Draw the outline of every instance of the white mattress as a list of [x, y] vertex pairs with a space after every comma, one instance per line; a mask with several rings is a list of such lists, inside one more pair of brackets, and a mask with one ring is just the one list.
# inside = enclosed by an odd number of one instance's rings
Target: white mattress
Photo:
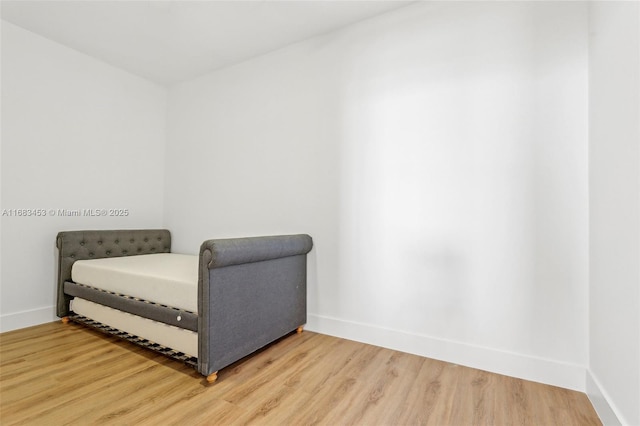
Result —
[[74, 282], [113, 292], [147, 300], [153, 302], [197, 313], [198, 256], [169, 253], [153, 254], [74, 261], [71, 275]]
[[155, 321], [98, 304], [76, 297], [71, 302], [70, 308], [75, 313], [148, 340], [184, 353], [197, 358], [198, 348], [198, 333]]

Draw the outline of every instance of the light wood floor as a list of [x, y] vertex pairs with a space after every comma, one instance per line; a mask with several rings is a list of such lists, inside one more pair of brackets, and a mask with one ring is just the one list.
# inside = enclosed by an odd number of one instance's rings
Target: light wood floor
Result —
[[306, 331], [299, 335], [293, 334], [221, 371], [217, 383], [209, 386], [194, 369], [134, 345], [74, 324], [51, 323], [0, 335], [0, 424], [56, 425], [115, 424], [189, 425], [204, 424], [228, 425], [248, 424], [301, 425], [307, 424], [402, 425], [601, 425], [586, 396], [581, 393], [521, 380]]

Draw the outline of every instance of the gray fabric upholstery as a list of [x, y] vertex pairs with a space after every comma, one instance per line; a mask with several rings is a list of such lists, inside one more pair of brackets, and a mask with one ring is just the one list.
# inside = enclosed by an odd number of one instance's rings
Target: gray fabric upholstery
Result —
[[206, 241], [201, 245], [198, 289], [199, 331], [199, 346], [198, 369], [201, 374], [208, 375], [234, 362], [292, 331], [306, 323], [306, 254], [312, 249], [312, 239], [307, 235], [295, 235]]
[[310, 236], [306, 235], [286, 235], [282, 236], [258, 237], [210, 240], [206, 241], [202, 244], [200, 252], [209, 251], [211, 254], [211, 259], [208, 265], [211, 268], [215, 268], [254, 262], [258, 262], [267, 260], [308, 253], [312, 247], [312, 240]]
[[93, 259], [170, 252], [171, 244], [171, 236], [169, 230], [159, 229], [149, 230], [101, 230], [67, 231], [58, 233], [56, 243], [59, 250], [57, 298], [57, 315], [61, 317], [69, 314], [69, 302], [71, 297], [64, 294], [64, 283], [71, 280], [71, 271], [73, 263], [77, 260]]
[[198, 318], [197, 314], [175, 308], [153, 303], [130, 297], [119, 295], [113, 293], [68, 281], [64, 285], [65, 294], [71, 296], [78, 297], [136, 315], [156, 321], [197, 332], [198, 330]]

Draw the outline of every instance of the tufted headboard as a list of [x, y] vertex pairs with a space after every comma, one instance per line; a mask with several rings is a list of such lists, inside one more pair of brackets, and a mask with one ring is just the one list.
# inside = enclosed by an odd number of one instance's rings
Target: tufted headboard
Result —
[[71, 272], [73, 263], [77, 260], [94, 259], [170, 252], [171, 246], [171, 236], [169, 230], [159, 229], [149, 230], [100, 230], [66, 231], [58, 233], [56, 243], [58, 251], [57, 315], [61, 317], [69, 314], [69, 304], [70, 298], [64, 294], [64, 283], [71, 280]]

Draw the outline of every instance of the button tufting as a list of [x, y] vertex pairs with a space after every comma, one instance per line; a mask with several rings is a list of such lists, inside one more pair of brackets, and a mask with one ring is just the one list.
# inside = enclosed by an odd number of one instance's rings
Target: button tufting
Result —
[[148, 242], [148, 238], [145, 237], [144, 240], [144, 242]]
[[123, 250], [122, 253], [126, 255], [127, 254], [127, 250]]
[[130, 243], [134, 243], [134, 239], [130, 239]]
[[138, 248], [137, 251], [139, 253], [143, 250], [140, 248]]
[[85, 242], [83, 241], [79, 243], [81, 244], [79, 245], [84, 246], [85, 244]]
[[93, 257], [94, 255], [94, 253], [89, 253], [89, 257]]
[[117, 239], [113, 242], [115, 242], [115, 244], [119, 244], [119, 240]]
[[109, 255], [111, 254], [111, 251], [106, 251], [106, 254]]
[[98, 245], [102, 245], [102, 241], [98, 241]]
[[74, 258], [76, 257], [75, 254], [73, 254], [69, 257]]
[[151, 250], [153, 252], [157, 249], [154, 247], [152, 247]]

